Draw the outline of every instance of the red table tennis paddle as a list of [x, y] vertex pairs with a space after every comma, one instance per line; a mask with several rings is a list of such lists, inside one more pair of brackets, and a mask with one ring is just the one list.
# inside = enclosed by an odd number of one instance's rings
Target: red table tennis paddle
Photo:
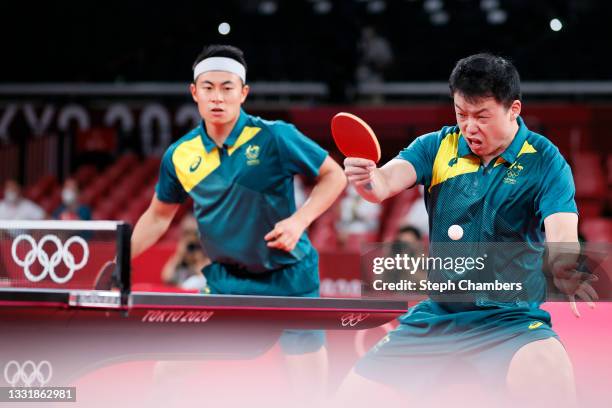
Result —
[[377, 163], [381, 157], [381, 149], [375, 134], [368, 124], [358, 117], [350, 113], [340, 112], [333, 117], [331, 124], [332, 135], [337, 146], [341, 153], [347, 157], [354, 157], [368, 159]]

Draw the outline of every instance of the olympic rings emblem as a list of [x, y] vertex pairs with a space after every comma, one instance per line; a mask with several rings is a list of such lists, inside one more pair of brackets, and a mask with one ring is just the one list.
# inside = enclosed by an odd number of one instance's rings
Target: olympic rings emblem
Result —
[[[44, 360], [36, 364], [29, 359], [22, 364], [14, 360], [12, 360], [5, 365], [4, 372], [4, 379], [11, 387], [20, 386], [31, 387], [35, 385], [41, 387], [42, 387], [50, 381], [52, 377], [52, 367], [49, 361]], [[42, 369], [46, 367], [46, 371]]]
[[[42, 237], [37, 244], [34, 238], [27, 234], [21, 234], [14, 239], [11, 250], [12, 256], [16, 264], [24, 268], [24, 273], [27, 279], [32, 282], [38, 282], [44, 279], [48, 275], [55, 283], [62, 284], [68, 282], [73, 276], [76, 271], [84, 267], [88, 261], [89, 257], [89, 248], [87, 243], [81, 236], [72, 236], [63, 244], [57, 236], [48, 234]], [[82, 259], [79, 263], [75, 263], [75, 256], [69, 251], [72, 244], [77, 244], [81, 246], [83, 250], [83, 255]], [[17, 245], [23, 241], [27, 242], [31, 248], [22, 260], [17, 253]], [[68, 269], [68, 273], [62, 277], [57, 275], [55, 269], [62, 261]], [[50, 242], [55, 245], [56, 250], [50, 257], [43, 248], [46, 242]], [[30, 269], [37, 259], [43, 269], [39, 275], [35, 275]]]
[[340, 320], [341, 322], [342, 327], [354, 327], [358, 324], [363, 321], [371, 315], [368, 313], [348, 313], [350, 314], [346, 314], [342, 315]]

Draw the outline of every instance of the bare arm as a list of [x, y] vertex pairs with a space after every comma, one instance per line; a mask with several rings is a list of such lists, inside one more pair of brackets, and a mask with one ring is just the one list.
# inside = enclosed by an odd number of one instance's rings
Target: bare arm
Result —
[[547, 217], [544, 221], [547, 245], [548, 249], [548, 262], [553, 275], [555, 285], [563, 292], [569, 295], [571, 309], [576, 316], [580, 316], [575, 300], [576, 296], [586, 301], [590, 307], [595, 307], [591, 300], [597, 300], [597, 294], [588, 282], [589, 276], [575, 270], [580, 252], [580, 245], [578, 239], [578, 216], [574, 213], [556, 213]]
[[578, 249], [579, 248], [578, 239], [578, 216], [574, 213], [555, 213], [545, 218], [544, 223], [545, 227], [546, 241], [551, 242], [575, 243]]
[[349, 182], [353, 184], [359, 194], [365, 199], [370, 202], [379, 203], [390, 197], [391, 197], [408, 188], [412, 187], [416, 182], [417, 176], [413, 165], [408, 161], [397, 159], [393, 159], [380, 168], [376, 168], [376, 164], [371, 160], [356, 158], [346, 158], [344, 162], [345, 168], [345, 174], [347, 175]]
[[343, 173], [341, 167], [332, 159], [328, 156], [319, 168], [319, 176], [317, 182], [303, 206], [296, 211], [295, 216], [304, 220], [307, 227], [326, 210], [331, 206], [345, 188], [347, 183], [346, 178]]
[[302, 207], [300, 208], [290, 217], [277, 223], [274, 229], [265, 235], [264, 239], [268, 242], [268, 247], [289, 251], [293, 250], [304, 230], [318, 217], [331, 206], [346, 186], [346, 179], [339, 165], [331, 158], [327, 157], [319, 168], [319, 176], [315, 185], [309, 197]]
[[139, 255], [159, 240], [159, 239], [167, 230], [179, 207], [179, 204], [170, 204], [160, 201], [155, 194], [148, 208], [139, 219], [134, 228], [131, 240], [131, 254], [132, 260]]

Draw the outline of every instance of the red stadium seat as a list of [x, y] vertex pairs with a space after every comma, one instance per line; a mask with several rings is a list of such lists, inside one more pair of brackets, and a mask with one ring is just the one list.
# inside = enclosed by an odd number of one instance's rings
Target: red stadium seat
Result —
[[52, 190], [44, 197], [40, 199], [39, 204], [43, 210], [50, 216], [58, 208], [61, 203], [61, 187], [57, 186]]
[[161, 159], [156, 157], [151, 157], [146, 159], [143, 165], [146, 171], [146, 174], [148, 177], [157, 175], [161, 163]]
[[108, 220], [109, 218], [109, 216], [103, 211], [96, 209], [92, 211], [92, 219], [95, 220]]
[[324, 250], [333, 251], [339, 249], [338, 240], [338, 235], [336, 229], [336, 223], [339, 218], [340, 209], [339, 205], [342, 195], [341, 195], [327, 211], [326, 211], [314, 222], [309, 231], [309, 237], [314, 247], [318, 250]]
[[344, 243], [344, 250], [351, 252], [357, 253], [361, 253], [362, 245], [364, 244], [373, 243], [377, 241], [377, 233], [363, 233], [355, 234], [357, 233], [348, 234]]
[[95, 209], [96, 212], [104, 215], [105, 219], [115, 219], [116, 213], [121, 207], [121, 203], [116, 201], [109, 198], [100, 202], [100, 203]]
[[139, 218], [141, 214], [139, 212], [131, 211], [127, 210], [129, 211], [124, 211], [120, 213], [116, 216], [116, 219], [124, 221], [129, 224], [133, 227], [135, 225]]
[[581, 216], [584, 218], [590, 218], [600, 216], [603, 210], [607, 191], [606, 184], [606, 179], [604, 175], [601, 155], [594, 152], [580, 152], [573, 155], [573, 164], [572, 168], [576, 187], [576, 198]]
[[24, 196], [28, 198], [33, 201], [37, 202], [43, 199], [51, 193], [58, 185], [57, 179], [54, 176], [48, 175], [42, 177], [35, 183], [31, 185], [24, 190]]
[[72, 176], [76, 181], [82, 191], [82, 186], [90, 184], [97, 176], [97, 170], [95, 166], [91, 165], [82, 165], [76, 170]]
[[141, 196], [134, 199], [130, 202], [127, 208], [127, 211], [139, 214], [140, 215], [146, 210], [149, 204], [149, 200], [147, 199], [143, 199], [143, 198], [142, 194]]
[[[160, 241], [163, 242], [170, 242], [175, 243], [179, 241], [180, 235], [180, 226], [176, 223], [172, 225], [162, 237]], [[177, 219], [175, 216], [175, 220]]]
[[592, 219], [587, 219], [580, 222], [580, 230], [582, 234], [588, 242], [612, 242], [612, 219], [604, 218], [594, 218]]
[[388, 205], [383, 207], [383, 212], [381, 218], [380, 239], [384, 242], [391, 242], [395, 237], [402, 221], [416, 200], [420, 198], [419, 190], [417, 188], [413, 188], [404, 191], [390, 200]]
[[138, 159], [136, 155], [132, 153], [128, 153], [123, 155], [117, 160], [113, 166], [114, 167], [121, 168], [119, 169], [124, 170], [128, 167], [137, 163]]
[[612, 153], [610, 153], [609, 155], [608, 153], [606, 160], [607, 178], [607, 182], [608, 186], [612, 186]]
[[606, 199], [607, 205], [607, 210], [612, 213], [612, 153], [611, 153], [607, 155], [606, 163], [607, 181], [607, 195]]

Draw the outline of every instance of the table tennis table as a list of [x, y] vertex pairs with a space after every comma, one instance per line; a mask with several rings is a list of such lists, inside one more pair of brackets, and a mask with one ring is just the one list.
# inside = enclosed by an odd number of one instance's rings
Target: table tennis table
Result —
[[[390, 300], [240, 296], [173, 293], [131, 292], [126, 298], [119, 291], [66, 290], [48, 289], [1, 288], [0, 293], [0, 349], [6, 361], [53, 361], [53, 379], [61, 384], [68, 382], [93, 369], [115, 362], [148, 359], [164, 360], [251, 359], [263, 354], [275, 344], [284, 330], [291, 329], [361, 330], [376, 327], [391, 321], [407, 310], [406, 302]], [[4, 377], [0, 384], [9, 382]]]

